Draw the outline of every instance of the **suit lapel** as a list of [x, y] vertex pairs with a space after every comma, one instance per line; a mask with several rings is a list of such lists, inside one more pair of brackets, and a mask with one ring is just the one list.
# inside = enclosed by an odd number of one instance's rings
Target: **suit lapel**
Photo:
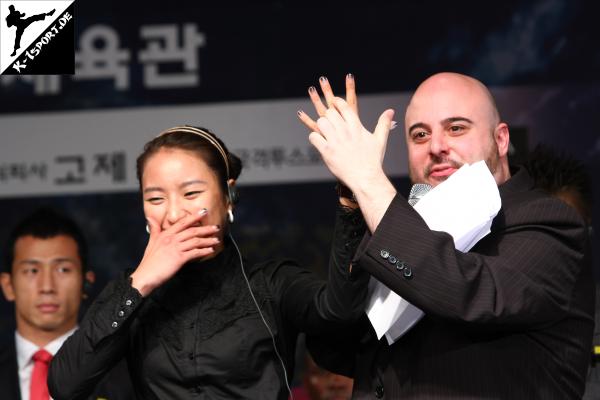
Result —
[[2, 398], [9, 399], [21, 400], [18, 373], [18, 367], [16, 353], [16, 348], [14, 342], [14, 335], [13, 340], [3, 344], [0, 348], [0, 372], [0, 392]]

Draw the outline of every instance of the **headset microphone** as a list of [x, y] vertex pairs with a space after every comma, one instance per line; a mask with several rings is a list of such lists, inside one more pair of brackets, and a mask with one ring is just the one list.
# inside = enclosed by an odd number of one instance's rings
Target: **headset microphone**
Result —
[[228, 233], [229, 237], [237, 252], [239, 258], [241, 270], [243, 276], [247, 285], [249, 292], [263, 323], [265, 326], [272, 340], [274, 350], [277, 357], [281, 364], [283, 370], [285, 383], [291, 400], [294, 400], [293, 394], [290, 386], [286, 368], [285, 363], [277, 348], [275, 337], [262, 312], [254, 294], [244, 268], [243, 263], [241, 252], [231, 233]]

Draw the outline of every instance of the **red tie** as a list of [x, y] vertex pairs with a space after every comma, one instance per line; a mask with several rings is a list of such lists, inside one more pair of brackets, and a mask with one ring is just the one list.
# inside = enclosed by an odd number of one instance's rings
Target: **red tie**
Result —
[[44, 349], [39, 349], [32, 357], [34, 362], [33, 371], [31, 376], [30, 393], [30, 400], [50, 400], [47, 384], [47, 379], [49, 364], [52, 358], [52, 355]]

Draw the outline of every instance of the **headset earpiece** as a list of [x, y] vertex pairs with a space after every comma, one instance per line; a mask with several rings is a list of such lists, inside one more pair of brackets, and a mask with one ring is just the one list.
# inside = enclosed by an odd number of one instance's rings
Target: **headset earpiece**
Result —
[[228, 197], [231, 203], [232, 204], [236, 204], [239, 200], [239, 195], [236, 187], [228, 184], [227, 186], [228, 190]]

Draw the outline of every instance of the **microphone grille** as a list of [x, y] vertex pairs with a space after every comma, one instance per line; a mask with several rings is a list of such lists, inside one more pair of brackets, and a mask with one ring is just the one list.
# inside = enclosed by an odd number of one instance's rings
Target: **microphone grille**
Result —
[[417, 183], [412, 186], [410, 192], [408, 199], [408, 203], [412, 206], [415, 206], [420, 199], [432, 189], [432, 186], [427, 184]]

